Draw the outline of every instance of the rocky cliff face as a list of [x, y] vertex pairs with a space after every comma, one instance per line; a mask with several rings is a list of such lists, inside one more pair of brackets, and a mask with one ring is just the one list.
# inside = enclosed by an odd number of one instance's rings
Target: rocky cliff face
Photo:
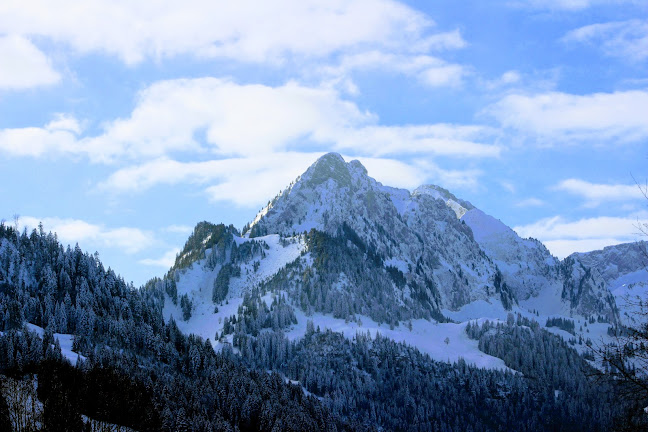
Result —
[[408, 295], [421, 289], [437, 309], [456, 309], [476, 300], [500, 301], [509, 308], [514, 299], [496, 283], [497, 268], [476, 243], [470, 228], [456, 216], [465, 207], [459, 206], [451, 207], [444, 198], [453, 196], [440, 188], [422, 187], [413, 192], [386, 187], [369, 177], [364, 167], [357, 161], [346, 163], [338, 154], [328, 154], [319, 159], [291, 186], [273, 200], [255, 219], [248, 234], [252, 237], [269, 234], [291, 235], [314, 229], [336, 236], [345, 228], [354, 232], [371, 251], [379, 256], [386, 266], [394, 267], [403, 274], [406, 284], [401, 289]]
[[577, 253], [573, 254], [569, 257], [575, 261], [582, 263], [583, 266], [595, 269], [599, 272], [605, 283], [612, 291], [624, 285], [633, 284], [643, 282], [648, 282], [648, 242], [642, 241], [640, 242], [629, 243], [606, 247], [605, 249], [584, 253]]
[[[607, 286], [638, 268], [642, 254], [627, 246], [595, 253], [575, 255], [561, 262], [537, 240], [520, 238], [512, 229], [444, 189], [433, 185], [421, 186], [412, 192], [383, 185], [368, 176], [366, 169], [357, 161], [345, 162], [340, 155], [332, 153], [322, 157], [257, 215], [241, 238], [232, 227], [216, 226], [194, 239], [199, 251], [192, 247], [178, 256], [183, 266], [204, 259], [192, 277], [200, 279], [201, 302], [238, 295], [264, 284], [289, 293], [301, 309], [332, 313], [337, 317], [367, 315], [379, 322], [395, 323], [415, 318], [442, 318], [443, 311], [456, 311], [478, 301], [509, 310], [518, 303], [528, 310], [538, 309], [541, 303], [545, 314], [578, 314], [586, 316], [604, 316], [613, 321], [617, 315], [615, 301]], [[257, 254], [240, 260], [241, 252], [259, 245]], [[190, 293], [189, 281], [178, 284]], [[220, 274], [226, 263], [230, 274]], [[221, 287], [215, 296], [212, 286]]]
[[546, 297], [547, 293], [558, 295], [570, 310], [585, 316], [601, 316], [611, 321], [617, 320], [617, 312], [615, 302], [610, 292], [608, 282], [599, 271], [599, 266], [591, 259], [581, 260], [571, 257], [561, 261], [551, 255], [548, 249], [539, 241], [531, 238], [527, 239], [520, 238], [513, 230], [498, 220], [474, 208], [465, 212], [462, 218], [471, 229], [478, 244], [499, 268], [507, 285], [518, 300], [533, 303], [534, 299], [541, 296]]

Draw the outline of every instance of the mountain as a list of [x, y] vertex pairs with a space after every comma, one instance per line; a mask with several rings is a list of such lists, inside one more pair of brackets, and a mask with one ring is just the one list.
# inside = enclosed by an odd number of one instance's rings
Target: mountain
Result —
[[570, 258], [583, 264], [583, 266], [597, 269], [603, 279], [604, 282], [612, 291], [624, 285], [644, 283], [648, 280], [648, 242], [644, 241], [629, 243], [605, 247], [604, 249], [585, 253], [577, 253], [570, 255]]
[[577, 313], [583, 316], [597, 315], [614, 322], [618, 317], [615, 301], [609, 290], [608, 281], [598, 271], [599, 267], [592, 262], [583, 262], [569, 257], [561, 262], [551, 254], [541, 242], [533, 238], [522, 239], [515, 232], [500, 221], [474, 208], [466, 211], [461, 218], [472, 230], [477, 243], [494, 262], [503, 274], [503, 279], [519, 302], [529, 308], [537, 310], [544, 314], [566, 314]]
[[[584, 340], [607, 334], [608, 324], [619, 320], [615, 300], [599, 271], [572, 259], [558, 260], [537, 240], [520, 238], [512, 229], [444, 189], [433, 185], [421, 186], [412, 192], [383, 185], [371, 178], [359, 161], [346, 162], [335, 152], [322, 157], [274, 199], [239, 233], [234, 227], [200, 222], [167, 276], [174, 282], [163, 311], [166, 320], [175, 317], [181, 330], [230, 344], [241, 316], [250, 307], [256, 315], [245, 327], [257, 333], [269, 325], [263, 319], [275, 320], [269, 328], [286, 332], [291, 339], [303, 336], [308, 319], [325, 328], [334, 328], [351, 337], [361, 330], [377, 331], [397, 341], [405, 341], [439, 360], [466, 358], [484, 367], [503, 367], [501, 360], [487, 356], [461, 334], [470, 319], [506, 319], [510, 312], [546, 323], [558, 316], [573, 322], [576, 330], [559, 334], [571, 341], [575, 336]], [[439, 344], [447, 337], [458, 341], [452, 347]], [[586, 328], [593, 321], [600, 323]]]
[[320, 158], [291, 186], [273, 200], [251, 224], [250, 238], [272, 233], [287, 236], [314, 229], [332, 236], [344, 235], [349, 239], [358, 238], [361, 243], [360, 249], [366, 248], [403, 281], [402, 286], [394, 286], [393, 292], [384, 291], [394, 301], [411, 303], [415, 318], [420, 316], [417, 307], [436, 314], [443, 309], [455, 310], [476, 300], [490, 300], [504, 303], [505, 308], [510, 308], [512, 300], [509, 292], [502, 292], [496, 281], [497, 270], [476, 244], [471, 232], [448, 206], [436, 197], [432, 188], [421, 188], [411, 194], [407, 191], [383, 186], [367, 175], [366, 169], [357, 161], [346, 163], [339, 154], [331, 153]]
[[604, 249], [585, 253], [576, 253], [569, 256], [564, 262], [571, 262], [583, 268], [590, 269], [601, 277], [605, 286], [610, 290], [615, 299], [622, 322], [632, 326], [636, 326], [645, 319], [642, 310], [642, 306], [648, 293], [648, 243], [644, 241], [636, 242], [605, 247]]
[[411, 192], [384, 186], [369, 177], [359, 161], [346, 162], [337, 154], [331, 153], [320, 158], [292, 185], [268, 204], [251, 224], [250, 237], [269, 233], [287, 236], [314, 229], [334, 235], [344, 228], [360, 238], [373, 252], [384, 260], [386, 266], [393, 265], [403, 274], [406, 283], [402, 291], [411, 298], [420, 298], [432, 310], [456, 310], [475, 301], [501, 302], [505, 309], [510, 309], [514, 303], [542, 297], [545, 302], [536, 302], [535, 309], [565, 313], [573, 311], [582, 315], [600, 314], [612, 320], [616, 317], [613, 299], [606, 290], [605, 281], [595, 272], [589, 272], [568, 260], [561, 264], [538, 240], [520, 238], [512, 229], [444, 189], [433, 185], [422, 186]]
[[[96, 428], [128, 427], [137, 430], [273, 430], [314, 431], [437, 430], [610, 431], [616, 419], [630, 410], [613, 385], [588, 379], [600, 366], [590, 348], [593, 340], [609, 341], [619, 315], [608, 285], [645, 286], [640, 252], [623, 245], [595, 253], [574, 255], [560, 262], [537, 240], [519, 238], [510, 228], [439, 186], [425, 185], [411, 192], [382, 185], [369, 177], [359, 161], [346, 162], [338, 155], [328, 153], [265, 207], [241, 234], [235, 227], [205, 221], [198, 223], [168, 273], [137, 289], [101, 264], [98, 256], [60, 245], [52, 233], [19, 231], [0, 224], [0, 425], [21, 414], [35, 430], [81, 430], [83, 423]], [[24, 401], [34, 402], [26, 414]]]
[[[172, 279], [154, 279], [139, 290], [128, 284], [110, 268], [106, 270], [96, 254], [85, 254], [78, 246], [63, 248], [54, 234], [36, 230], [20, 233], [0, 221], [0, 427], [3, 432], [30, 430], [35, 431], [127, 430], [157, 431], [316, 430], [338, 431], [371, 430], [361, 425], [355, 425], [334, 414], [317, 398], [304, 394], [301, 387], [286, 381], [279, 374], [251, 369], [229, 350], [215, 352], [209, 341], [181, 333], [173, 320], [164, 322], [162, 312], [164, 297], [175, 290]], [[201, 234], [209, 225], [201, 225], [198, 230]], [[227, 227], [212, 233], [225, 232]]]

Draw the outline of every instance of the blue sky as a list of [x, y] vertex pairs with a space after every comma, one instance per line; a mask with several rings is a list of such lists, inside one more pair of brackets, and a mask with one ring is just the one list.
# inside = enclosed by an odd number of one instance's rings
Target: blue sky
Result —
[[648, 218], [647, 207], [634, 179], [644, 184], [648, 175], [648, 11], [642, 1], [582, 0], [471, 1], [301, 0], [223, 2], [208, 0], [145, 2], [105, 0], [71, 1], [3, 0], [0, 11], [0, 219], [32, 228], [41, 220], [47, 230], [55, 230], [62, 241], [99, 254], [104, 261], [137, 285], [166, 271], [196, 223], [203, 220], [244, 226], [263, 205], [325, 152], [335, 151], [364, 163], [371, 175], [386, 184], [412, 189], [421, 184], [439, 184], [516, 229], [520, 235], [538, 237], [558, 257], [638, 239], [636, 224]]

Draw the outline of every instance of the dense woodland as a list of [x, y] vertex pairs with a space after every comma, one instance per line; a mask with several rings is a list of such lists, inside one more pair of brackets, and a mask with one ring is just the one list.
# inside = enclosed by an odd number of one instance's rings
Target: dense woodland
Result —
[[[174, 322], [164, 323], [161, 312], [164, 292], [174, 288], [170, 280], [154, 280], [140, 290], [128, 285], [110, 269], [106, 270], [96, 256], [85, 254], [78, 248], [62, 248], [55, 235], [37, 231], [20, 234], [13, 228], [0, 223], [0, 311], [2, 334], [0, 338], [0, 373], [8, 377], [38, 382], [39, 399], [43, 404], [42, 429], [49, 431], [77, 431], [82, 429], [81, 415], [145, 431], [280, 430], [356, 430], [354, 425], [334, 416], [314, 397], [305, 395], [301, 387], [287, 383], [277, 374], [248, 368], [233, 356], [215, 353], [209, 342], [180, 332]], [[87, 359], [78, 365], [68, 365], [54, 339], [53, 333], [71, 333], [75, 335], [75, 348]], [[43, 339], [22, 326], [27, 321], [46, 328]], [[3, 401], [20, 395], [4, 393], [4, 399], [0, 399], [0, 414], [4, 412]], [[103, 403], [120, 400], [132, 409], [124, 410], [122, 403]]]
[[[519, 373], [476, 369], [462, 362], [452, 365], [434, 361], [412, 348], [381, 337], [358, 336], [351, 341], [338, 334], [309, 327], [304, 338], [289, 342], [281, 331], [296, 321], [291, 305], [344, 317], [363, 312], [380, 321], [392, 324], [413, 317], [398, 307], [386, 308], [383, 302], [393, 301], [379, 285], [369, 289], [373, 279], [362, 280], [381, 267], [379, 260], [349, 236], [336, 238], [312, 232], [307, 240], [313, 252], [314, 274], [303, 275], [300, 284], [286, 284], [288, 273], [303, 270], [298, 264], [287, 268], [260, 290], [249, 292], [237, 314], [227, 321], [224, 334], [233, 334], [233, 344], [215, 353], [210, 341], [182, 334], [174, 322], [163, 322], [162, 307], [166, 294], [191, 314], [190, 300], [177, 295], [173, 272], [138, 289], [125, 283], [113, 270], [104, 268], [98, 256], [60, 245], [55, 235], [38, 230], [26, 233], [0, 223], [0, 398], [0, 430], [15, 428], [17, 400], [39, 400], [30, 408], [32, 423], [17, 430], [80, 431], [90, 427], [83, 417], [140, 431], [287, 430], [392, 430], [399, 431], [608, 430], [625, 407], [615, 399], [614, 388], [587, 379], [587, 363], [567, 344], [530, 322], [472, 325], [466, 329], [485, 352], [499, 357]], [[237, 264], [265, 253], [262, 241], [243, 248], [234, 247], [229, 227], [204, 225], [210, 236], [208, 243], [195, 242], [199, 250], [208, 245], [222, 252], [212, 254], [213, 267], [230, 268], [214, 290], [217, 301], [227, 294], [227, 283]], [[74, 334], [74, 350], [85, 357], [72, 365], [63, 357], [56, 333]], [[349, 287], [364, 283], [348, 297], [330, 287], [338, 282], [326, 279], [340, 267], [350, 279]], [[190, 244], [178, 259], [179, 267], [187, 266], [194, 251]], [[397, 285], [403, 275], [395, 269], [385, 270]], [[45, 329], [41, 337], [24, 325], [29, 322]], [[275, 292], [270, 305], [260, 298], [268, 291]], [[330, 260], [327, 254], [343, 254], [349, 260]], [[415, 313], [426, 317], [434, 312], [422, 307]]]
[[[313, 229], [305, 236], [312, 263], [303, 258], [288, 265], [262, 286], [262, 289], [273, 291], [287, 291], [289, 298], [304, 311], [330, 313], [336, 318], [351, 319], [357, 314], [367, 315], [379, 323], [387, 323], [395, 326], [400, 322], [418, 318], [428, 318], [444, 319], [436, 307], [435, 297], [439, 295], [433, 281], [426, 279], [424, 286], [419, 286], [414, 280], [410, 280], [411, 293], [409, 297], [403, 296], [396, 298], [392, 283], [402, 288], [405, 284], [405, 277], [401, 271], [394, 267], [385, 267], [381, 257], [373, 252], [354, 231], [344, 224], [337, 237]], [[414, 272], [424, 274], [418, 267]]]

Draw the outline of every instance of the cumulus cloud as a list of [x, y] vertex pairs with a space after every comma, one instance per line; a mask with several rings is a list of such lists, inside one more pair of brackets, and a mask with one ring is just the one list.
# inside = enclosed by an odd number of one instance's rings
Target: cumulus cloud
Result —
[[638, 225], [642, 219], [646, 219], [646, 214], [638, 214], [633, 217], [612, 217], [604, 216], [570, 221], [560, 216], [546, 218], [527, 225], [517, 226], [513, 228], [521, 237], [533, 237], [542, 241], [553, 254], [561, 258], [575, 252], [585, 252], [617, 244], [636, 241], [638, 237]]
[[[415, 77], [421, 83], [429, 87], [456, 87], [461, 85], [463, 78], [468, 72], [464, 66], [454, 63], [449, 63], [437, 57], [422, 54], [418, 55], [385, 53], [380, 51], [373, 50], [343, 56], [338, 65], [334, 66], [327, 66], [320, 69], [320, 73], [329, 81], [338, 82], [345, 82], [354, 71], [363, 70], [373, 70], [390, 71], [408, 76]], [[458, 32], [452, 32], [456, 41], [453, 47], [458, 48], [465, 46], [465, 43]]]
[[499, 147], [474, 141], [492, 134], [487, 128], [444, 125], [402, 126], [379, 126], [377, 115], [360, 109], [355, 103], [341, 98], [338, 92], [330, 88], [307, 87], [291, 82], [278, 87], [259, 85], [241, 85], [227, 80], [205, 78], [201, 79], [164, 81], [154, 84], [142, 92], [137, 105], [129, 118], [117, 120], [109, 124], [104, 135], [88, 140], [85, 149], [93, 149], [92, 157], [108, 160], [118, 155], [142, 156], [158, 156], [175, 151], [198, 151], [202, 147], [195, 137], [202, 131], [209, 151], [223, 155], [248, 156], [285, 150], [291, 147], [308, 148], [308, 144], [325, 144], [338, 151], [353, 150], [369, 156], [412, 152], [478, 157], [499, 155]]
[[5, 0], [0, 5], [0, 32], [39, 36], [67, 44], [81, 53], [100, 52], [112, 54], [133, 65], [147, 58], [157, 59], [186, 53], [202, 57], [224, 57], [242, 61], [278, 63], [295, 56], [317, 58], [346, 50], [374, 46], [390, 51], [424, 52], [433, 49], [445, 49], [461, 46], [463, 42], [455, 32], [431, 33], [434, 23], [424, 15], [401, 3], [390, 0], [283, 0], [260, 2], [249, 0], [230, 2], [199, 0], [148, 2], [136, 2], [121, 0], [87, 0], [81, 8], [74, 0], [63, 0], [55, 3], [45, 0]]
[[[361, 157], [355, 159], [359, 160], [367, 170], [368, 174], [372, 177], [386, 185], [394, 187], [406, 188], [411, 190], [422, 184], [429, 176], [429, 172], [419, 165], [392, 159], [378, 158], [365, 158]], [[349, 161], [355, 158], [346, 156], [345, 160]]]
[[518, 71], [514, 70], [510, 70], [505, 72], [500, 76], [495, 79], [489, 80], [482, 80], [482, 85], [488, 89], [492, 90], [504, 88], [514, 85], [518, 85], [522, 81], [523, 77]]
[[43, 127], [10, 128], [0, 130], [0, 150], [12, 155], [21, 156], [39, 157], [45, 154], [65, 154], [72, 155], [86, 153], [87, 151], [77, 137], [81, 130], [79, 123], [74, 117], [58, 114], [53, 120]]
[[100, 224], [93, 224], [79, 219], [45, 218], [39, 218], [28, 216], [24, 216], [19, 219], [20, 228], [35, 229], [41, 221], [45, 231], [55, 232], [62, 244], [80, 244], [84, 250], [100, 247], [118, 248], [128, 254], [134, 254], [154, 245], [154, 235], [150, 232], [130, 227], [110, 228]]
[[256, 204], [273, 195], [305, 170], [321, 153], [322, 148], [337, 151], [372, 165], [382, 164], [384, 169], [375, 169], [375, 177], [392, 185], [410, 188], [418, 186], [421, 182], [433, 180], [446, 186], [473, 187], [480, 172], [475, 170], [447, 170], [425, 161], [436, 156], [477, 159], [499, 157], [503, 147], [495, 143], [499, 131], [485, 126], [447, 124], [381, 125], [376, 114], [364, 110], [331, 87], [308, 87], [292, 82], [277, 87], [239, 84], [226, 79], [198, 78], [156, 82], [139, 93], [135, 107], [129, 116], [104, 123], [102, 134], [84, 137], [80, 122], [71, 116], [58, 115], [44, 127], [6, 129], [0, 131], [0, 151], [17, 156], [71, 155], [117, 166], [116, 171], [100, 184], [101, 189], [114, 192], [143, 191], [156, 185], [185, 183], [201, 185], [212, 200], [228, 200], [240, 205]]
[[609, 184], [597, 184], [578, 179], [573, 178], [564, 180], [557, 184], [555, 189], [564, 191], [581, 197], [586, 200], [586, 206], [591, 207], [595, 207], [605, 202], [624, 201], [637, 200], [643, 198], [641, 191], [637, 185]]
[[[293, 153], [277, 153], [260, 157], [233, 158], [200, 162], [182, 162], [166, 159], [162, 159], [118, 170], [100, 185], [100, 189], [117, 193], [130, 192], [141, 192], [152, 187], [163, 184], [191, 183], [202, 186], [208, 198], [213, 201], [229, 201], [241, 206], [250, 206], [262, 204], [270, 197], [274, 196], [306, 170], [323, 153]], [[411, 189], [433, 178], [445, 185], [472, 185], [474, 180], [469, 180], [475, 172], [446, 171], [430, 164], [413, 164], [392, 159], [359, 157], [360, 162], [364, 164], [371, 176], [388, 185]], [[347, 161], [356, 158], [349, 156], [344, 156]]]
[[352, 152], [359, 156], [374, 157], [389, 155], [416, 154], [476, 157], [498, 157], [501, 151], [500, 146], [487, 143], [496, 134], [491, 128], [445, 124], [390, 126], [379, 125], [377, 115], [360, 109], [354, 102], [344, 99], [334, 89], [322, 87], [308, 87], [292, 82], [276, 87], [260, 85], [242, 85], [227, 80], [212, 78], [159, 81], [140, 92], [136, 106], [129, 117], [107, 122], [103, 134], [92, 137], [77, 138], [78, 124], [68, 119], [68, 130], [62, 129], [60, 120], [42, 128], [6, 129], [0, 132], [0, 148], [11, 154], [38, 156], [48, 152], [86, 154], [92, 161], [108, 163], [126, 159], [151, 159], [178, 153], [213, 154], [223, 157], [249, 157], [295, 149], [303, 151], [323, 146], [339, 151]]
[[490, 139], [497, 133], [492, 128], [478, 126], [467, 126], [447, 124], [435, 124], [433, 125], [384, 126], [369, 126], [344, 130], [335, 141], [336, 149], [346, 149], [364, 152], [376, 156], [411, 154], [429, 154], [461, 157], [490, 158], [499, 156], [502, 149], [499, 145], [479, 143]]
[[[120, 169], [99, 185], [100, 190], [116, 193], [141, 192], [156, 186], [186, 183], [201, 186], [210, 201], [228, 201], [240, 206], [254, 206], [265, 203], [270, 197], [274, 196], [305, 171], [322, 153], [285, 152], [270, 154], [259, 157], [232, 158], [197, 162], [184, 162], [163, 158], [149, 162]], [[409, 162], [386, 158], [358, 157], [343, 155], [346, 161], [357, 159], [368, 169], [368, 174], [383, 183], [392, 186], [412, 189], [424, 183], [432, 181], [447, 187], [474, 188], [481, 173], [479, 170], [445, 170], [430, 162], [423, 161]]]
[[279, 87], [272, 87], [261, 85], [240, 85], [227, 80], [209, 78], [188, 80], [182, 79], [155, 83], [141, 93], [136, 107], [129, 118], [115, 120], [107, 126], [105, 134], [88, 140], [88, 146], [93, 149], [93, 157], [108, 160], [116, 156], [158, 156], [175, 151], [200, 151], [202, 143], [198, 142], [195, 135], [202, 133], [209, 150], [222, 155], [251, 155], [277, 151], [294, 142], [305, 141], [309, 138], [321, 142], [329, 142], [342, 130], [372, 121], [374, 116], [361, 110], [353, 103], [341, 99], [333, 89], [305, 87], [291, 82]]
[[531, 95], [521, 94], [508, 95], [486, 109], [486, 113], [494, 117], [505, 127], [537, 137], [547, 145], [551, 145], [556, 142], [581, 142], [585, 140], [598, 143], [614, 140], [623, 142], [636, 141], [648, 137], [648, 116], [644, 115], [645, 108], [648, 104], [648, 92], [643, 90], [632, 90], [609, 93], [597, 93], [585, 95], [577, 95], [558, 92], [550, 92]]
[[633, 20], [611, 22], [592, 24], [578, 28], [569, 32], [563, 37], [563, 41], [569, 43], [585, 43], [594, 45], [602, 50], [605, 55], [619, 57], [636, 62], [648, 59], [648, 23], [644, 20], [633, 19]]
[[157, 185], [188, 183], [203, 187], [208, 198], [213, 201], [229, 201], [242, 206], [260, 204], [275, 195], [305, 170], [322, 153], [275, 153], [258, 157], [234, 158], [197, 162], [181, 162], [164, 158], [118, 170], [98, 186], [103, 190], [115, 193], [133, 192], [141, 192]]
[[60, 74], [54, 70], [49, 58], [30, 41], [26, 38], [18, 35], [8, 35], [4, 36], [0, 36], [0, 57], [2, 60], [2, 67], [0, 67], [0, 90], [21, 90], [34, 87], [55, 84], [59, 82], [61, 78]]

